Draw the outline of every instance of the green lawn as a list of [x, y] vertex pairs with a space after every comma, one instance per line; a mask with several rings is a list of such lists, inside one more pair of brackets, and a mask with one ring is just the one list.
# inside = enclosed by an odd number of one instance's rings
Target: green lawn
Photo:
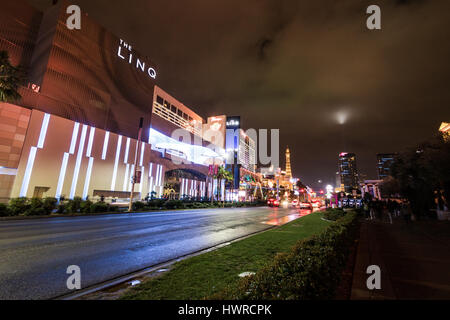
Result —
[[226, 247], [181, 261], [175, 264], [169, 272], [157, 278], [153, 278], [126, 292], [120, 299], [140, 299], [155, 300], [164, 299], [168, 300], [187, 299], [202, 299], [220, 291], [228, 285], [238, 281], [238, 274], [248, 271], [255, 272], [274, 257], [276, 253], [288, 251], [297, 241], [318, 233], [325, 229], [331, 223], [321, 219], [323, 215], [321, 212], [316, 212], [285, 225], [259, 234], [234, 243]]

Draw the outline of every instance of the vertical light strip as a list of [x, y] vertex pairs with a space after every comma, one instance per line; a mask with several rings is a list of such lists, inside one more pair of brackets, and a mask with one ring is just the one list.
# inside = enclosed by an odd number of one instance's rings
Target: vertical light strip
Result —
[[111, 186], [111, 191], [115, 191], [115, 186], [116, 182], [118, 165], [121, 147], [122, 141], [122, 137], [123, 136], [119, 135], [118, 140], [118, 142], [116, 150], [115, 162], [113, 172], [113, 174]]
[[71, 199], [73, 199], [75, 195], [76, 189], [82, 158], [86, 137], [88, 127], [87, 125], [83, 125], [80, 140], [74, 171], [71, 189], [69, 197]]
[[181, 183], [180, 198], [184, 197], [183, 196], [184, 188], [184, 178], [181, 179]]
[[70, 154], [74, 154], [79, 128], [79, 123], [74, 123], [73, 133], [72, 134], [71, 143], [69, 149], [69, 153], [64, 153], [61, 167], [59, 176], [58, 183], [55, 195], [55, 198], [60, 199], [65, 178], [67, 167], [68, 162]]
[[94, 158], [90, 157], [89, 160], [86, 176], [84, 188], [82, 197], [85, 201], [87, 198], [89, 187], [91, 176], [93, 164]]
[[149, 177], [152, 177], [153, 163], [150, 163], [149, 166]]
[[192, 196], [192, 184], [190, 179], [188, 179], [187, 182], [187, 192], [188, 196]]
[[155, 182], [155, 186], [156, 186], [160, 185], [158, 184], [159, 178], [159, 166], [161, 166], [157, 164], [156, 169], [156, 175]]
[[89, 137], [87, 149], [86, 153], [86, 157], [91, 157], [93, 142], [94, 137], [95, 133], [95, 127], [91, 127]]
[[130, 144], [130, 140], [132, 139], [128, 138], [127, 139], [125, 153], [124, 159], [124, 163], [127, 163], [128, 161], [129, 150]]
[[188, 182], [188, 184], [189, 196], [192, 197], [192, 192], [193, 180], [189, 179]]
[[141, 145], [140, 163], [140, 164], [138, 165], [142, 167], [143, 165], [143, 161], [145, 149], [145, 142], [142, 142]]
[[127, 191], [128, 174], [129, 168], [129, 164], [126, 164], [125, 174], [124, 176], [123, 187], [123, 191]]
[[71, 143], [69, 151], [70, 154], [74, 154], [75, 150], [76, 143], [78, 135], [79, 128], [80, 124], [75, 122], [74, 127], [71, 142]]
[[39, 138], [37, 148], [42, 149], [44, 145], [45, 140], [49, 122], [50, 118], [50, 114], [45, 114], [44, 117], [43, 122], [42, 124]]
[[94, 164], [94, 159], [95, 158], [91, 157], [92, 153], [92, 148], [94, 139], [95, 131], [95, 127], [91, 127], [89, 137], [86, 155], [89, 159], [88, 166], [86, 173], [85, 183], [84, 185], [82, 199], [86, 200], [88, 195], [89, 187], [92, 172], [93, 162]]
[[197, 180], [195, 180], [194, 189], [194, 196], [197, 197], [198, 195]]
[[37, 150], [37, 147], [31, 147], [24, 176], [20, 193], [20, 197], [26, 197], [31, 176], [32, 170], [34, 163]]
[[152, 175], [153, 163], [150, 162], [149, 167], [149, 193], [153, 192], [152, 191], [152, 182], [153, 180]]
[[162, 175], [163, 167], [164, 166], [160, 165], [160, 170], [159, 181], [159, 185], [162, 186], [163, 186], [163, 182]]
[[150, 177], [149, 190], [150, 195], [152, 191], [153, 193], [153, 177]]
[[105, 160], [106, 158], [107, 151], [108, 147], [110, 132], [106, 131], [105, 135], [103, 148], [102, 155], [102, 160]]
[[64, 181], [67, 167], [69, 157], [69, 153], [64, 153], [63, 159], [60, 171], [57, 188], [56, 191], [55, 198], [60, 199]]
[[226, 200], [225, 199], [225, 180], [223, 180], [221, 181], [221, 185], [222, 201]]
[[47, 132], [50, 118], [50, 114], [44, 114], [43, 122], [42, 123], [39, 137], [37, 147], [31, 147], [23, 180], [19, 197], [26, 197], [27, 195], [29, 185], [37, 151], [37, 149], [41, 149], [43, 148]]

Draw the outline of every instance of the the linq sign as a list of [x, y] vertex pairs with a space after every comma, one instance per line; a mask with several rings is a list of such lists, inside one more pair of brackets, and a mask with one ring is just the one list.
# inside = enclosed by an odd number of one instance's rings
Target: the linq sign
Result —
[[140, 71], [145, 73], [150, 77], [153, 79], [156, 79], [157, 74], [155, 69], [143, 61], [133, 55], [132, 46], [128, 44], [121, 39], [118, 47], [117, 56], [122, 59], [126, 61]]

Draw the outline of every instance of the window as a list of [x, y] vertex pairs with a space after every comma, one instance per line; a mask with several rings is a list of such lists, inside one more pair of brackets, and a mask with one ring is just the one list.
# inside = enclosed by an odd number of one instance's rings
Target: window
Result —
[[171, 107], [171, 111], [175, 113], [177, 112], [177, 108], [173, 105]]
[[178, 116], [182, 117], [183, 113], [181, 110], [178, 110], [178, 114], [177, 112]]
[[192, 122], [193, 120], [193, 119], [190, 115], [189, 117], [189, 122]]
[[164, 103], [164, 101], [162, 97], [158, 96], [157, 97], [157, 103], [161, 105], [165, 104]]
[[188, 115], [184, 113], [183, 114], [183, 118], [186, 120], [188, 120]]
[[170, 105], [171, 106], [169, 102], [165, 101], [164, 102], [164, 107], [167, 107], [165, 108], [170, 109]]

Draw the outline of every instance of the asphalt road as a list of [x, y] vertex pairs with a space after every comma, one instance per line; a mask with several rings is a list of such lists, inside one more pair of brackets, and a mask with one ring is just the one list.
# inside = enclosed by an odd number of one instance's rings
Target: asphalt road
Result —
[[218, 209], [174, 211], [81, 217], [70, 217], [30, 220], [0, 221], [0, 299], [48, 299], [70, 292], [65, 285], [69, 276], [66, 272], [68, 266], [77, 264], [81, 269], [81, 284], [83, 288], [172, 259], [253, 233], [267, 229], [274, 225], [284, 224], [303, 215], [298, 210], [290, 209], [260, 207], [252, 208]]

